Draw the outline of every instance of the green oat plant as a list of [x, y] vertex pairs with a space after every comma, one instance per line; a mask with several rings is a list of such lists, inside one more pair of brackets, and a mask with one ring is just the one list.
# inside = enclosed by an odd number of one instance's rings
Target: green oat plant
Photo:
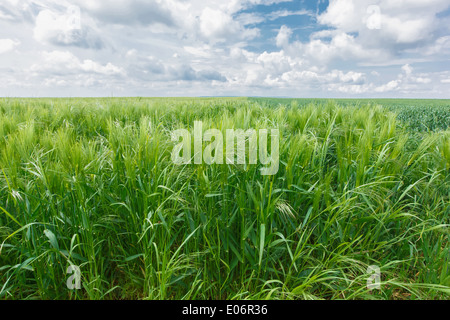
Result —
[[[450, 218], [450, 158], [449, 101], [440, 101], [420, 113], [422, 101], [409, 101], [395, 107], [395, 101], [340, 101], [308, 100], [282, 101], [240, 98], [218, 99], [113, 98], [95, 99], [5, 99], [0, 104], [0, 299], [399, 299], [448, 299], [450, 295]], [[195, 120], [203, 121], [203, 129], [280, 129], [280, 169], [275, 176], [261, 176], [260, 165], [174, 165], [171, 160], [172, 143], [170, 133], [179, 128], [191, 130]], [[67, 267], [77, 265], [81, 272], [81, 290], [67, 289]], [[381, 270], [380, 289], [369, 291], [367, 268], [374, 265]], [[432, 128], [423, 121], [425, 115], [432, 114], [427, 123], [438, 123]]]

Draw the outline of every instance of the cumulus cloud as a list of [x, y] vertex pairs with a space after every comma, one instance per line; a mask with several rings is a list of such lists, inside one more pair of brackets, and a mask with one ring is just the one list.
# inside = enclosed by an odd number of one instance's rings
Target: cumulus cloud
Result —
[[237, 76], [231, 78], [234, 83], [244, 86], [274, 88], [300, 88], [303, 90], [320, 88], [326, 91], [333, 91], [342, 86], [354, 86], [352, 93], [359, 91], [355, 88], [365, 86], [367, 81], [365, 73], [353, 71], [346, 71], [335, 69], [328, 71], [315, 67], [308, 61], [299, 56], [294, 56], [283, 50], [275, 52], [264, 52], [260, 54], [256, 54], [240, 48], [232, 48], [230, 51], [230, 57], [235, 61], [239, 61], [240, 65], [244, 65], [243, 72]]
[[[9, 31], [8, 39], [0, 39], [0, 68], [8, 71], [8, 81], [0, 82], [0, 89], [14, 82], [14, 76], [28, 86], [62, 87], [103, 88], [114, 90], [128, 90], [129, 94], [173, 94], [188, 95], [194, 87], [200, 95], [282, 95], [293, 96], [374, 95], [385, 96], [437, 94], [448, 97], [450, 74], [442, 71], [448, 70], [448, 55], [450, 51], [450, 19], [447, 10], [450, 4], [447, 0], [420, 1], [416, 0], [331, 0], [317, 5], [304, 1], [287, 4], [291, 0], [190, 0], [111, 0], [99, 1], [77, 0], [5, 0], [0, 5], [0, 27]], [[79, 7], [80, 20], [74, 14], [74, 5]]]
[[285, 47], [289, 44], [289, 40], [292, 34], [292, 30], [286, 26], [284, 24], [280, 29], [276, 37], [276, 45], [279, 47]]
[[216, 81], [223, 82], [228, 79], [216, 70], [205, 68], [199, 69], [195, 69], [186, 62], [178, 61], [176, 55], [169, 63], [155, 57], [141, 54], [136, 50], [132, 49], [126, 53], [128, 75], [133, 78], [148, 81], [159, 81], [163, 82], [172, 81]]
[[124, 70], [120, 67], [113, 65], [111, 62], [104, 65], [89, 59], [81, 60], [69, 51], [51, 51], [51, 52], [42, 52], [43, 63], [33, 64], [30, 69], [35, 74], [47, 75], [50, 74], [58, 75], [73, 74], [81, 74], [85, 73], [102, 75], [107, 76], [113, 76], [124, 75]]
[[[442, 36], [444, 37], [439, 37], [435, 42], [423, 51], [423, 49], [421, 52], [426, 55], [448, 55], [450, 52], [450, 36]], [[419, 50], [415, 50], [417, 54], [417, 52]]]
[[392, 91], [398, 89], [400, 81], [398, 80], [393, 80], [388, 83], [375, 88], [375, 92], [379, 93], [383, 93]]
[[235, 21], [234, 21], [230, 15], [220, 10], [217, 10], [206, 7], [202, 12], [199, 18], [200, 22], [200, 30], [203, 35], [207, 38], [215, 39], [222, 38], [229, 33], [235, 33], [239, 28], [239, 24]]
[[103, 22], [114, 24], [135, 25], [144, 25], [161, 24], [169, 26], [172, 26], [176, 24], [171, 11], [168, 7], [166, 1], [154, 0], [104, 0], [100, 1], [84, 0], [75, 0], [75, 3], [88, 12], [96, 18]]
[[409, 64], [405, 64], [407, 65], [402, 66], [402, 69], [406, 75], [411, 75], [411, 74], [413, 70], [413, 69]]
[[[69, 7], [65, 12], [58, 12], [47, 9], [40, 11], [36, 18], [34, 33], [34, 37], [36, 41], [46, 44], [47, 43], [62, 46], [75, 46], [87, 48], [94, 48], [98, 49], [103, 47], [103, 44], [99, 37], [94, 33], [93, 29], [86, 24], [86, 20], [82, 25], [81, 18], [81, 12], [74, 7]], [[69, 10], [73, 8], [74, 11]]]
[[390, 58], [390, 55], [381, 48], [370, 48], [359, 43], [358, 38], [353, 35], [348, 34], [344, 32], [340, 32], [333, 35], [330, 41], [328, 41], [321, 39], [313, 39], [308, 43], [304, 44], [298, 43], [293, 45], [294, 49], [297, 47], [303, 48], [304, 54], [309, 57], [309, 59], [324, 63], [328, 63], [337, 59], [343, 60], [364, 61], [384, 61]]
[[19, 44], [20, 46], [20, 41], [16, 40], [8, 39], [0, 39], [0, 54], [8, 52], [14, 50]]
[[[436, 22], [436, 14], [448, 8], [450, 4], [447, 0], [432, 0], [428, 1], [406, 0], [399, 1], [379, 0], [374, 2], [373, 0], [331, 0], [327, 10], [322, 14], [318, 16], [318, 22], [324, 25], [327, 25], [346, 33], [358, 33], [358, 41], [365, 46], [370, 47], [382, 47], [394, 53], [405, 48], [409, 48], [421, 46], [435, 39], [439, 26]], [[374, 27], [373, 21], [379, 21], [379, 26]]]
[[432, 89], [424, 85], [432, 84], [432, 79], [429, 77], [433, 75], [429, 73], [414, 74], [414, 69], [411, 65], [405, 64], [400, 68], [401, 72], [398, 74], [397, 79], [389, 81], [388, 83], [375, 87], [374, 91], [379, 93], [383, 93], [395, 91], [400, 91], [405, 93], [409, 93], [415, 90], [427, 90]]

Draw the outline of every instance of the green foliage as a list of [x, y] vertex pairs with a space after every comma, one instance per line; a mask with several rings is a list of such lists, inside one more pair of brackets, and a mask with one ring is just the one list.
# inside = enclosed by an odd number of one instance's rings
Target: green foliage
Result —
[[[398, 114], [398, 119], [402, 121], [407, 126], [409, 131], [421, 132], [426, 131], [433, 131], [446, 130], [450, 128], [450, 100], [422, 100], [400, 99], [364, 99], [360, 100], [346, 99], [336, 99], [335, 102], [341, 106], [367, 106], [368, 104], [375, 105], [381, 105], [387, 109]], [[260, 103], [266, 106], [276, 107], [280, 105], [291, 106], [306, 106], [310, 104], [326, 104], [328, 100], [320, 99], [292, 99], [260, 98], [251, 98], [250, 100]]]
[[[448, 240], [450, 221], [450, 141], [448, 101], [427, 108], [389, 105], [377, 101], [373, 104], [351, 101], [297, 101], [287, 104], [255, 99], [173, 99], [111, 98], [107, 99], [3, 99], [0, 103], [0, 271], [0, 298], [5, 299], [384, 299], [448, 299], [450, 291], [450, 245]], [[203, 130], [214, 128], [224, 131], [231, 128], [280, 129], [280, 169], [276, 176], [260, 176], [259, 166], [217, 165], [176, 166], [171, 161], [171, 129], [192, 128], [195, 120], [203, 120]], [[366, 286], [368, 265], [379, 265], [382, 275], [381, 290], [369, 291]], [[71, 264], [80, 266], [82, 290], [68, 290], [66, 269]]]

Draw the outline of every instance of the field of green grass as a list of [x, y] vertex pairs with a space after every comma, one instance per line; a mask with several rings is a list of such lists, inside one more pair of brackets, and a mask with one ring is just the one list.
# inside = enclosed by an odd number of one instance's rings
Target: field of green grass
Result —
[[[244, 98], [172, 99], [166, 98], [40, 99], [0, 99], [0, 299], [450, 299], [450, 100], [308, 100]], [[192, 128], [195, 120], [203, 120], [203, 129], [280, 129], [280, 166], [277, 175], [261, 176], [258, 165], [174, 165], [170, 159], [174, 145], [169, 134], [175, 129]], [[70, 264], [81, 269], [81, 290], [69, 290], [66, 285]], [[380, 289], [370, 291], [367, 286], [368, 266], [379, 266], [381, 273]]]

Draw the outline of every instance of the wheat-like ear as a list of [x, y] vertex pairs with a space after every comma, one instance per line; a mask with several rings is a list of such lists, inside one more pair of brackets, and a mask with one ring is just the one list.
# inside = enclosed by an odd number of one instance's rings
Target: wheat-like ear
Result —
[[295, 211], [287, 201], [282, 199], [279, 199], [276, 204], [276, 207], [278, 211], [280, 212], [285, 219], [290, 218], [291, 218], [295, 219], [297, 214], [296, 213]]

